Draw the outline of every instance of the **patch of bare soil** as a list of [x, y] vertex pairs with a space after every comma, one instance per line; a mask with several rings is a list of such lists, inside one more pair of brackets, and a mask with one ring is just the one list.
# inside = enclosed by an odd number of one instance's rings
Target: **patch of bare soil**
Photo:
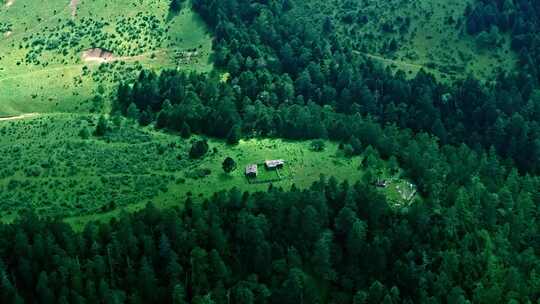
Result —
[[8, 7], [12, 6], [14, 4], [15, 0], [8, 0], [5, 2], [5, 6]]
[[19, 116], [14, 116], [0, 117], [0, 122], [4, 121], [8, 121], [24, 119], [33, 117], [39, 115], [36, 113], [26, 113], [28, 114], [17, 115]]
[[81, 56], [83, 61], [86, 62], [105, 62], [114, 61], [115, 57], [112, 52], [109, 51], [101, 48], [93, 48], [83, 51], [82, 56]]
[[4, 37], [7, 38], [12, 35], [12, 31], [8, 31], [4, 33]]
[[70, 4], [71, 12], [72, 17], [75, 17], [77, 12], [77, 5], [79, 4], [79, 0], [71, 0]]

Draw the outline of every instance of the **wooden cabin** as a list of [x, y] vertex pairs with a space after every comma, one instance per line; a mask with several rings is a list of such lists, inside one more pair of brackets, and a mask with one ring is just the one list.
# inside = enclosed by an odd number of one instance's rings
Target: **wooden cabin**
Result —
[[277, 160], [267, 160], [265, 161], [265, 165], [267, 169], [279, 169], [283, 168], [285, 161], [281, 159]]
[[251, 164], [247, 166], [246, 165], [245, 174], [246, 176], [252, 178], [253, 178], [257, 177], [258, 171], [258, 169], [257, 164]]

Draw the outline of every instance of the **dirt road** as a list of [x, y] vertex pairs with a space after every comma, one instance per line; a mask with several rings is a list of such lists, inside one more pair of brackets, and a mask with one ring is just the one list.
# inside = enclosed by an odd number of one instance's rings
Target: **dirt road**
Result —
[[34, 117], [38, 115], [38, 113], [28, 113], [26, 114], [18, 115], [16, 116], [0, 117], [0, 122], [5, 121], [10, 121], [24, 119]]

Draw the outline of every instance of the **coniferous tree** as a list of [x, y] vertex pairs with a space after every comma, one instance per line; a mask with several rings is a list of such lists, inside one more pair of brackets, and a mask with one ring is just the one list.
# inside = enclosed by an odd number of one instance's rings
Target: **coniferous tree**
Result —
[[227, 138], [227, 143], [233, 145], [238, 143], [241, 137], [241, 127], [237, 124], [233, 126], [229, 132]]
[[183, 122], [182, 127], [180, 131], [180, 133], [181, 137], [186, 139], [191, 137], [191, 129], [189, 125], [185, 122]]
[[100, 137], [104, 136], [108, 131], [109, 130], [108, 121], [104, 116], [100, 116], [94, 132], [94, 135]]
[[222, 166], [223, 170], [227, 173], [231, 173], [232, 171], [236, 169], [236, 162], [230, 157], [226, 157], [222, 164]]

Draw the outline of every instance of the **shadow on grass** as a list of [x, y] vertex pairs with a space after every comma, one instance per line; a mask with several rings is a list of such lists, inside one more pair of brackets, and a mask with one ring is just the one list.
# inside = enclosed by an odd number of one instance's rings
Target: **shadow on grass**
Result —
[[221, 172], [218, 177], [219, 181], [229, 181], [233, 179], [235, 178], [230, 174], [224, 173], [226, 172]]

